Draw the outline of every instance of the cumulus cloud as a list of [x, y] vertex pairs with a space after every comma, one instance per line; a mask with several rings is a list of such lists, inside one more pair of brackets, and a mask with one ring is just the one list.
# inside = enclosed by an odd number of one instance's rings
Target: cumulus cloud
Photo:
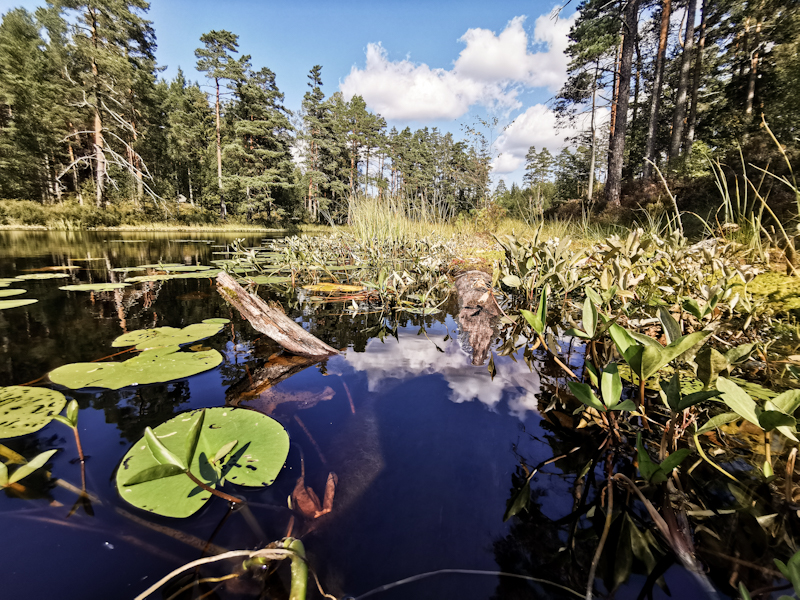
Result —
[[[530, 146], [535, 146], [538, 151], [545, 147], [553, 154], [557, 154], [565, 145], [565, 138], [575, 136], [578, 132], [588, 129], [590, 115], [587, 114], [577, 120], [575, 126], [557, 129], [556, 114], [544, 104], [537, 104], [530, 107], [523, 113], [517, 117], [514, 121], [495, 142], [495, 150], [500, 154], [493, 164], [494, 172], [499, 174], [510, 173], [518, 169], [524, 164], [525, 156]], [[597, 122], [601, 123], [607, 119], [608, 110], [604, 108], [597, 111]]]
[[[521, 16], [511, 20], [500, 34], [481, 28], [469, 29], [460, 39], [465, 45], [451, 69], [435, 68], [406, 59], [397, 61], [389, 60], [387, 52], [380, 43], [372, 43], [367, 46], [364, 68], [354, 66], [339, 86], [346, 99], [360, 94], [371, 109], [390, 119], [426, 121], [455, 119], [467, 113], [472, 105], [480, 105], [496, 110], [512, 110], [523, 106], [518, 98], [521, 88], [542, 87], [555, 92], [566, 78], [567, 57], [563, 54], [568, 42], [567, 35], [575, 17], [553, 20], [547, 16], [540, 16], [535, 23], [532, 43], [524, 27], [525, 17]], [[541, 50], [531, 52], [531, 45], [541, 46]]]

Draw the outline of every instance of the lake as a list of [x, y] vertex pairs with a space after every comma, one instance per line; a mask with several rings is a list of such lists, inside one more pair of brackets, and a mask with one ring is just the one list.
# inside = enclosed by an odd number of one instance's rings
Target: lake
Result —
[[[132, 598], [170, 571], [211, 551], [256, 548], [285, 536], [292, 514], [286, 503], [301, 473], [321, 498], [329, 472], [335, 472], [339, 481], [331, 513], [313, 521], [294, 520], [292, 536], [300, 536], [325, 591], [338, 597], [357, 597], [388, 583], [439, 570], [470, 570], [475, 573], [440, 573], [373, 594], [373, 598], [567, 598], [576, 596], [550, 585], [479, 572], [518, 573], [559, 583], [583, 593], [596, 540], [587, 543], [589, 514], [573, 539], [568, 516], [577, 505], [576, 480], [589, 454], [541, 415], [552, 399], [555, 379], [563, 376], [538, 354], [530, 370], [521, 353], [493, 357], [497, 373], [493, 379], [486, 365], [473, 365], [455, 317], [459, 308], [453, 298], [440, 315], [424, 316], [402, 313], [395, 319], [354, 311], [341, 303], [313, 304], [292, 290], [259, 288], [262, 296], [281, 303], [289, 316], [341, 353], [292, 375], [258, 398], [241, 400], [235, 389], [273, 361], [281, 348], [249, 326], [219, 295], [211, 278], [148, 282], [109, 292], [62, 291], [60, 285], [113, 281], [122, 275], [111, 269], [158, 263], [209, 264], [237, 235], [213, 233], [0, 232], [0, 277], [12, 277], [52, 266], [73, 265], [66, 278], [30, 280], [12, 284], [38, 303], [0, 311], [0, 378], [4, 386], [30, 383], [53, 387], [43, 375], [64, 364], [99, 360], [118, 351], [110, 343], [123, 332], [162, 326], [181, 327], [210, 318], [230, 318], [230, 325], [202, 343], [225, 357], [220, 367], [180, 381], [100, 391], [62, 391], [80, 404], [79, 426], [91, 505], [76, 505], [76, 491], [50, 484], [40, 473], [27, 478], [24, 495], [7, 489], [0, 499], [3, 539], [3, 598]], [[292, 440], [288, 460], [273, 485], [262, 489], [233, 489], [248, 501], [246, 510], [230, 511], [225, 501], [215, 497], [192, 518], [174, 519], [152, 515], [121, 500], [113, 478], [126, 451], [145, 431], [187, 409], [225, 406], [226, 402], [266, 411], [284, 426]], [[59, 449], [48, 464], [53, 478], [80, 487], [81, 471], [73, 435], [64, 425], [54, 422], [35, 433], [1, 441], [6, 447], [29, 458], [47, 449]], [[265, 580], [240, 578], [222, 584], [207, 582], [180, 597], [250, 598], [285, 597], [286, 574]], [[532, 501], [524, 514], [503, 522], [507, 503], [525, 470], [563, 454], [560, 460], [541, 466], [531, 481]], [[700, 596], [693, 578], [674, 565], [664, 575], [671, 592]], [[635, 565], [629, 581], [614, 598], [636, 598], [648, 577]], [[222, 564], [203, 572], [204, 577], [221, 576], [231, 571]], [[263, 237], [246, 233], [245, 245], [259, 245]], [[656, 585], [653, 597], [667, 597]], [[310, 597], [319, 597], [310, 581]]]

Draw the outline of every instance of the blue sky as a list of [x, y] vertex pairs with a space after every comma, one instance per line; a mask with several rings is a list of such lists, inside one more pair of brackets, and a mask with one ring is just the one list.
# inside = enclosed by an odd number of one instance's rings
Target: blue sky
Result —
[[[390, 126], [437, 127], [460, 137], [461, 124], [474, 123], [476, 116], [497, 116], [500, 121], [495, 144], [495, 180], [520, 181], [522, 161], [530, 144], [559, 152], [565, 132], [558, 132], [547, 104], [564, 80], [566, 36], [575, 13], [571, 5], [556, 18], [550, 14], [556, 3], [538, 0], [494, 2], [454, 1], [437, 2], [413, 0], [376, 2], [304, 0], [289, 2], [242, 0], [153, 0], [147, 17], [154, 23], [158, 46], [157, 63], [167, 67], [162, 76], [172, 79], [180, 65], [189, 79], [207, 84], [195, 69], [194, 49], [199, 46], [199, 35], [213, 29], [226, 29], [238, 35], [241, 54], [251, 54], [254, 68], [266, 66], [275, 71], [277, 84], [286, 96], [286, 107], [296, 112], [307, 89], [307, 73], [314, 64], [321, 64], [326, 96], [340, 89], [347, 97], [361, 93], [370, 109], [385, 116]], [[0, 13], [18, 5], [33, 10], [44, 0], [0, 0]]]

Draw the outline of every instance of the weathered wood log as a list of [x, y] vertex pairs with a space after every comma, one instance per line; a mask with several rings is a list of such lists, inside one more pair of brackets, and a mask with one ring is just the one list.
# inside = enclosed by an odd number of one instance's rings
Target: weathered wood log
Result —
[[479, 271], [468, 271], [455, 280], [455, 286], [458, 293], [459, 310], [458, 319], [461, 330], [466, 334], [467, 339], [460, 337], [463, 345], [469, 346], [466, 350], [472, 352], [472, 365], [482, 365], [488, 357], [492, 341], [495, 334], [495, 325], [500, 314], [500, 310], [493, 296], [491, 287], [492, 277], [486, 273]]
[[339, 352], [323, 342], [305, 330], [282, 312], [279, 308], [271, 307], [261, 298], [248, 292], [240, 285], [227, 272], [221, 272], [217, 277], [217, 289], [223, 298], [239, 310], [241, 314], [255, 329], [271, 338], [291, 353], [312, 358], [323, 358]]

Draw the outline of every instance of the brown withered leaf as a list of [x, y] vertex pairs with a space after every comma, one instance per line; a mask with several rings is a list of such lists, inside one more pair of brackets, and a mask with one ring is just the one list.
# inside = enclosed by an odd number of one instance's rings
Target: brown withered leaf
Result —
[[315, 492], [309, 487], [305, 486], [304, 476], [301, 476], [297, 481], [296, 485], [292, 493], [292, 503], [294, 510], [300, 513], [307, 518], [313, 519], [318, 512], [322, 509], [319, 499]]
[[317, 495], [312, 488], [306, 486], [304, 476], [299, 477], [292, 493], [292, 503], [293, 509], [301, 514], [308, 519], [315, 519], [331, 512], [335, 493], [335, 489], [338, 483], [338, 476], [332, 472], [328, 474], [323, 501], [321, 504]]

